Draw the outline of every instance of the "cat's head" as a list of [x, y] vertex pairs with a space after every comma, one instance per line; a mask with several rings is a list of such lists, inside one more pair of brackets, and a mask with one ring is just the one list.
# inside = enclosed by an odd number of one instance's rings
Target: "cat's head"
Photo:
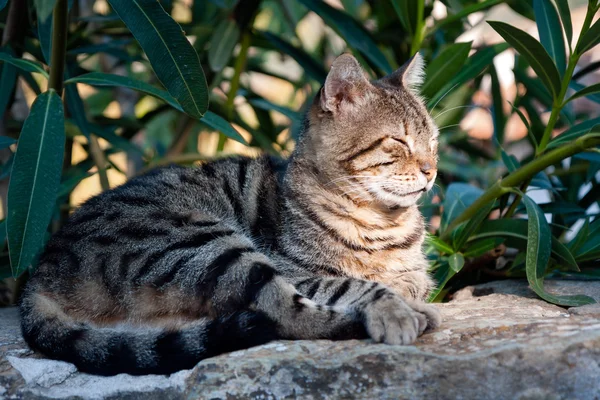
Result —
[[379, 202], [389, 206], [407, 207], [415, 204], [422, 194], [432, 188], [437, 174], [438, 144], [438, 130], [418, 93], [418, 88], [424, 78], [423, 61], [419, 53], [398, 70], [379, 80], [369, 81], [355, 58], [345, 53], [335, 60], [325, 82], [308, 115], [308, 127], [301, 143], [303, 156], [311, 158], [328, 180], [325, 184], [334, 185], [348, 195], [361, 200]]

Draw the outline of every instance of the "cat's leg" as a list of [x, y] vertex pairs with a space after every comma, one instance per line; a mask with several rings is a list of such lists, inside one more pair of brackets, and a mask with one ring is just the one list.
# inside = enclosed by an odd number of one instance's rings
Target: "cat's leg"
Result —
[[436, 307], [413, 298], [400, 296], [391, 288], [376, 282], [346, 278], [334, 278], [315, 277], [293, 281], [296, 289], [306, 297], [319, 304], [325, 304], [341, 308], [346, 308], [360, 313], [365, 319], [366, 328], [372, 338], [379, 341], [390, 342], [386, 335], [390, 335], [392, 339], [399, 337], [395, 330], [399, 328], [395, 322], [403, 316], [411, 316], [418, 320], [418, 334], [422, 333], [426, 329], [436, 329], [441, 323], [441, 316]]
[[439, 323], [439, 319], [430, 320], [426, 314], [409, 306], [403, 299], [384, 286], [378, 283], [348, 278], [328, 278], [316, 276], [298, 280], [295, 287], [284, 278], [276, 275], [256, 293], [252, 306], [255, 310], [261, 311], [277, 323], [279, 333], [283, 338], [302, 339], [363, 337], [364, 331], [375, 341], [391, 344], [410, 344], [428, 327], [436, 327]]

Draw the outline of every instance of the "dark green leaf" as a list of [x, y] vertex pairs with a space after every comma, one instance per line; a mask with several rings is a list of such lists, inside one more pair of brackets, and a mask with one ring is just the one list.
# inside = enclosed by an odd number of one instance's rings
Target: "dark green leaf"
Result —
[[499, 144], [503, 144], [506, 124], [507, 120], [504, 111], [504, 103], [501, 91], [501, 87], [495, 67], [491, 64], [490, 69], [492, 101], [492, 105], [491, 110], [495, 137]]
[[571, 48], [571, 44], [573, 39], [573, 29], [572, 24], [571, 13], [569, 7], [568, 0], [556, 0], [556, 3], [561, 19], [568, 42], [569, 48]]
[[176, 109], [182, 111], [182, 109], [175, 98], [166, 91], [158, 88], [142, 81], [123, 76], [97, 72], [92, 72], [69, 79], [64, 84], [83, 83], [93, 86], [106, 87], [114, 87], [116, 86], [129, 88], [137, 91], [142, 92], [160, 99], [164, 101]]
[[[10, 64], [4, 63], [0, 65], [0, 122], [4, 117], [5, 113], [8, 108], [15, 85], [17, 81], [17, 72], [16, 67]], [[1, 49], [0, 54], [8, 54], [9, 49]]]
[[[521, 249], [525, 248], [527, 241], [528, 224], [526, 220], [516, 219], [500, 219], [498, 220], [487, 220], [482, 223], [477, 233], [471, 236], [469, 240], [473, 241], [485, 238], [497, 238], [499, 237], [507, 239], [507, 245], [517, 247]], [[572, 270], [578, 271], [577, 264], [573, 256], [566, 246], [552, 236], [551, 240], [552, 244], [552, 257], [559, 263]]]
[[596, 301], [590, 297], [581, 295], [569, 296], [557, 296], [546, 292], [543, 286], [543, 280], [547, 265], [549, 261], [551, 250], [551, 233], [548, 224], [542, 211], [532, 199], [525, 195], [522, 199], [526, 206], [528, 217], [528, 228], [526, 258], [526, 272], [529, 284], [534, 291], [542, 298], [547, 301], [564, 306], [577, 306], [594, 303]]
[[462, 268], [464, 265], [465, 261], [464, 256], [460, 253], [456, 253], [451, 255], [448, 259], [449, 264], [453, 271], [455, 272], [459, 272]]
[[110, 4], [131, 31], [145, 52], [155, 72], [162, 83], [181, 106], [186, 113], [195, 118], [200, 119], [208, 109], [208, 90], [205, 77], [196, 52], [188, 41], [180, 27], [164, 10], [156, 0], [109, 0]]
[[457, 43], [449, 46], [444, 49], [440, 53], [430, 64], [426, 70], [426, 79], [421, 89], [421, 94], [426, 97], [431, 97], [437, 93], [450, 79], [462, 69], [469, 54], [471, 47], [471, 43]]
[[505, 23], [496, 21], [490, 21], [489, 24], [510, 44], [525, 58], [542, 81], [552, 94], [553, 98], [557, 98], [561, 90], [561, 82], [560, 75], [552, 59], [541, 44], [531, 36], [525, 32]]
[[5, 52], [0, 52], [0, 61], [10, 64], [16, 67], [25, 71], [39, 73], [48, 78], [49, 76], [43, 67], [39, 63], [29, 60], [16, 58], [9, 54]]
[[445, 286], [450, 279], [456, 274], [453, 269], [451, 269], [448, 263], [444, 262], [436, 271], [434, 275], [434, 278], [437, 283], [437, 287], [433, 290], [428, 299], [428, 302], [431, 302], [435, 300], [442, 300], [437, 298], [443, 291]]
[[414, 36], [416, 32], [419, 18], [419, 2], [416, 0], [407, 1], [405, 0], [392, 0], [392, 4], [397, 15], [406, 31], [412, 36]]
[[565, 43], [558, 13], [556, 9], [550, 0], [534, 0], [533, 2], [536, 21], [541, 43], [554, 61], [561, 76], [564, 75], [567, 63]]
[[448, 187], [443, 204], [443, 211], [441, 225], [444, 229], [483, 193], [482, 189], [463, 183], [453, 183]]
[[278, 112], [286, 116], [292, 120], [292, 121], [296, 121], [301, 120], [301, 115], [297, 112], [290, 109], [286, 107], [277, 105], [267, 100], [260, 98], [251, 98], [248, 102], [252, 105], [261, 109], [268, 110], [273, 110]]
[[359, 51], [385, 73], [391, 73], [392, 69], [384, 55], [379, 49], [367, 31], [356, 21], [349, 15], [332, 7], [325, 2], [320, 0], [300, 0], [298, 1], [321, 17], [327, 24], [339, 33], [344, 40], [352, 47]]
[[56, 0], [34, 0], [34, 2], [37, 14], [37, 33], [42, 53], [47, 64], [50, 65], [52, 40], [52, 13]]
[[9, 185], [7, 227], [11, 263], [13, 275], [17, 276], [27, 269], [40, 247], [51, 217], [60, 181], [65, 140], [64, 129], [64, 115], [62, 101], [55, 91], [51, 90], [37, 97], [26, 120], [21, 133]]
[[600, 19], [594, 23], [586, 33], [580, 40], [577, 46], [576, 51], [578, 54], [582, 54], [594, 47], [600, 43]]
[[550, 149], [558, 147], [563, 144], [568, 143], [580, 137], [590, 133], [595, 132], [600, 134], [600, 130], [595, 127], [600, 126], [600, 117], [598, 118], [592, 119], [585, 121], [570, 128], [549, 142], [547, 149]]
[[8, 0], [0, 0], [0, 11], [4, 9], [4, 8], [7, 4]]
[[584, 97], [598, 93], [600, 93], [600, 83], [583, 88], [571, 96], [566, 102], [567, 103], [572, 101], [577, 98]]
[[8, 147], [17, 142], [15, 139], [5, 136], [0, 136], [0, 149], [4, 149]]
[[464, 226], [465, 227], [459, 229], [454, 239], [454, 248], [458, 250], [462, 249], [463, 245], [467, 242], [470, 236], [478, 229], [482, 222], [486, 219], [493, 208], [495, 202], [490, 202], [485, 206], [480, 209]]
[[465, 258], [470, 258], [479, 257], [492, 250], [496, 248], [506, 240], [503, 238], [487, 238], [479, 240], [473, 241], [467, 248], [464, 253]]
[[443, 241], [439, 238], [433, 235], [427, 235], [426, 240], [426, 244], [433, 246], [438, 252], [443, 253], [450, 254], [454, 253], [454, 249], [448, 244]]
[[492, 64], [494, 57], [509, 48], [509, 44], [503, 43], [481, 49], [469, 58], [463, 68], [456, 74], [449, 79], [430, 99], [427, 106], [430, 108], [438, 104], [444, 96], [448, 94], [449, 92], [473, 79], [483, 72], [488, 66]]
[[221, 117], [213, 112], [207, 111], [203, 118], [200, 121], [205, 124], [214, 129], [222, 133], [226, 136], [241, 143], [246, 145], [248, 144], [244, 138], [231, 125], [231, 124]]
[[235, 20], [231, 19], [223, 19], [218, 25], [213, 33], [208, 54], [209, 65], [213, 71], [220, 71], [227, 65], [233, 53], [234, 49], [240, 38], [241, 34], [240, 30]]

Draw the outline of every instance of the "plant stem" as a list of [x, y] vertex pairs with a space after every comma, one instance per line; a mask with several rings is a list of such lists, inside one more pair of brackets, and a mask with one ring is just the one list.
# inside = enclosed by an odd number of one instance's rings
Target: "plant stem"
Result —
[[246, 64], [247, 56], [251, 40], [251, 36], [249, 31], [244, 31], [242, 35], [240, 51], [235, 61], [234, 68], [234, 75], [230, 82], [230, 87], [226, 103], [226, 109], [228, 120], [233, 119], [234, 109], [234, 102], [240, 83], [240, 77]]
[[586, 149], [600, 145], [600, 138], [593, 134], [591, 135], [585, 135], [568, 144], [544, 154], [518, 169], [493, 185], [485, 192], [470, 206], [454, 220], [441, 236], [441, 240], [446, 240], [454, 229], [463, 222], [470, 219], [484, 206], [491, 201], [510, 191], [512, 187], [516, 186], [530, 179], [536, 174], [549, 166]]
[[416, 54], [419, 50], [423, 41], [425, 34], [424, 8], [424, 0], [415, 0], [419, 2], [417, 6], [418, 7], [417, 12], [417, 24], [415, 28], [414, 37], [412, 38], [411, 51], [411, 55]]
[[66, 55], [66, 51], [68, 20], [68, 0], [56, 0], [53, 12], [52, 45], [51, 64], [50, 69], [49, 88], [54, 89], [61, 97], [64, 85], [64, 78]]

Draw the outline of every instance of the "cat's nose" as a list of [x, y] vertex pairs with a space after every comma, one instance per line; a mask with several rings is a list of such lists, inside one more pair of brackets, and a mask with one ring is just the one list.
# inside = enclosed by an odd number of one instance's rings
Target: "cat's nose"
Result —
[[425, 175], [428, 181], [432, 179], [435, 176], [436, 170], [433, 165], [430, 162], [426, 161], [420, 164], [420, 168], [421, 172]]

